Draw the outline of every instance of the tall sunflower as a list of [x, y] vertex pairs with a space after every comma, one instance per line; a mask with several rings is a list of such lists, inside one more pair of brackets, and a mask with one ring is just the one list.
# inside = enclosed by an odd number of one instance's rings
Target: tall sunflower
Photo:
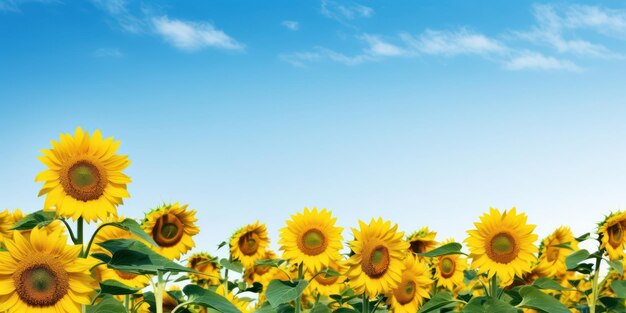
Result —
[[318, 211], [316, 207], [310, 210], [306, 207], [302, 213], [299, 212], [291, 216], [291, 220], [286, 221], [287, 227], [280, 229], [280, 238], [279, 243], [283, 252], [283, 259], [296, 264], [303, 264], [304, 269], [316, 272], [329, 265], [331, 261], [340, 259], [339, 249], [342, 249], [342, 234], [343, 228], [335, 226], [336, 218], [332, 217], [331, 211], [324, 209]]
[[219, 285], [216, 290], [216, 293], [224, 297], [240, 311], [243, 313], [248, 313], [252, 312], [252, 307], [249, 302], [239, 298], [231, 292], [225, 290], [224, 285]]
[[255, 223], [247, 225], [239, 229], [231, 236], [230, 243], [230, 252], [232, 257], [236, 260], [238, 260], [247, 268], [254, 266], [256, 261], [261, 259], [265, 253], [270, 241], [268, 235], [266, 225], [256, 221]]
[[305, 274], [305, 279], [309, 280], [308, 288], [313, 295], [318, 294], [327, 297], [332, 294], [340, 294], [346, 285], [346, 276], [342, 274], [345, 273], [346, 269], [344, 262], [340, 261], [332, 261], [327, 268], [333, 270], [340, 275], [328, 275], [324, 273], [320, 273], [307, 271]]
[[101, 132], [97, 129], [92, 135], [78, 127], [73, 137], [69, 134], [61, 134], [59, 142], [52, 141], [52, 149], [41, 150], [44, 155], [38, 159], [49, 168], [36, 175], [35, 182], [45, 182], [38, 196], [47, 194], [44, 205], [44, 210], [56, 210], [57, 216], [70, 217], [75, 220], [82, 216], [87, 222], [105, 219], [109, 215], [117, 215], [116, 207], [123, 203], [123, 199], [131, 197], [126, 188], [131, 179], [122, 172], [130, 163], [126, 155], [119, 155], [115, 154], [120, 145], [120, 141], [113, 141], [112, 137], [103, 140]]
[[437, 233], [435, 231], [431, 231], [428, 227], [424, 227], [415, 232], [408, 236], [407, 235], [406, 241], [409, 242], [410, 246], [409, 248], [411, 252], [416, 253], [424, 253], [429, 251], [437, 247], [437, 243], [435, 239]]
[[394, 313], [413, 313], [417, 312], [426, 299], [430, 297], [429, 292], [432, 282], [430, 271], [426, 262], [412, 255], [407, 255], [403, 262], [405, 268], [402, 272], [401, 282], [388, 294], [387, 302]]
[[88, 269], [94, 264], [87, 259], [78, 258], [82, 248], [80, 245], [72, 246], [67, 245], [67, 237], [59, 232], [48, 234], [44, 229], [34, 228], [29, 238], [24, 237], [20, 232], [14, 232], [14, 238], [5, 240], [7, 251], [0, 252], [0, 311], [9, 313], [16, 312], [80, 312], [82, 304], [90, 304], [90, 296], [94, 291], [93, 280]]
[[[433, 258], [434, 273], [434, 277], [437, 281], [437, 285], [451, 291], [455, 290], [456, 287], [464, 285], [464, 272], [467, 267], [467, 259], [459, 254], [452, 254], [450, 255], [444, 255]], [[441, 246], [455, 241], [452, 239], [443, 242]]]
[[[275, 267], [260, 265], [254, 265], [254, 266], [246, 268], [244, 274], [244, 279], [248, 284], [252, 284], [255, 282], [261, 283], [264, 287], [268, 285], [271, 280], [275, 278], [275, 272], [279, 270]], [[259, 260], [277, 259], [277, 255], [272, 251], [268, 249], [263, 255]]]
[[195, 244], [192, 237], [199, 233], [199, 229], [194, 223], [198, 220], [195, 216], [196, 211], [187, 209], [188, 205], [181, 205], [177, 203], [164, 205], [153, 210], [148, 213], [142, 223], [142, 227], [154, 240], [159, 245], [152, 248], [157, 252], [171, 260], [178, 259], [196, 245]]
[[[551, 235], [543, 239], [540, 245], [537, 269], [540, 273], [546, 277], [552, 277], [564, 274], [566, 270], [565, 258], [574, 251], [578, 251], [578, 242], [576, 241], [570, 228], [566, 226], [561, 226], [554, 231]], [[562, 247], [558, 246], [568, 244], [570, 248]]]
[[348, 266], [347, 276], [350, 281], [350, 286], [358, 293], [364, 293], [371, 298], [375, 297], [379, 294], [384, 294], [396, 288], [401, 281], [403, 271], [405, 266], [402, 261], [407, 254], [409, 244], [402, 239], [404, 232], [397, 232], [397, 223], [392, 227], [390, 221], [384, 221], [380, 218], [376, 220], [372, 219], [368, 225], [359, 220], [360, 230], [353, 228], [352, 231], [355, 239], [348, 244], [354, 253], [347, 262]]
[[217, 261], [217, 258], [205, 252], [199, 252], [191, 255], [188, 259], [187, 267], [195, 270], [204, 274], [204, 275], [193, 273], [189, 273], [189, 278], [190, 276], [192, 282], [204, 286], [212, 286], [220, 284], [220, 267]]
[[22, 212], [18, 209], [12, 212], [11, 213], [8, 209], [4, 209], [6, 210], [0, 212], [0, 244], [5, 239], [12, 239], [13, 235], [13, 227], [15, 223], [23, 218]]
[[626, 237], [624, 233], [626, 230], [626, 212], [616, 212], [606, 217], [604, 221], [599, 225], [598, 230], [599, 237], [601, 244], [600, 248], [604, 248], [606, 252], [611, 260], [615, 260], [625, 257], [624, 250], [626, 246]]
[[535, 259], [537, 248], [534, 243], [537, 239], [537, 235], [533, 233], [536, 225], [526, 224], [527, 216], [523, 213], [517, 214], [516, 207], [502, 213], [498, 209], [491, 208], [489, 214], [483, 214], [480, 218], [480, 222], [475, 222], [476, 229], [468, 231], [469, 236], [465, 241], [468, 246], [472, 260], [471, 268], [478, 268], [479, 274], [488, 273], [489, 278], [497, 274], [502, 286], [506, 286], [512, 283], [515, 275], [520, 277], [525, 273], [530, 271], [532, 263]]
[[[124, 272], [109, 268], [104, 264], [96, 267], [96, 273], [100, 281], [109, 280], [114, 280], [131, 287], [138, 287], [142, 288], [147, 286], [150, 282], [147, 276]], [[107, 250], [101, 247], [99, 244], [114, 239], [135, 239], [146, 243], [142, 239], [133, 234], [129, 231], [112, 226], [107, 226], [102, 228], [96, 233], [90, 253], [101, 253], [111, 256], [111, 253]], [[124, 220], [123, 216], [118, 217], [114, 216], [110, 216], [102, 222], [105, 223], [109, 223], [120, 222]]]

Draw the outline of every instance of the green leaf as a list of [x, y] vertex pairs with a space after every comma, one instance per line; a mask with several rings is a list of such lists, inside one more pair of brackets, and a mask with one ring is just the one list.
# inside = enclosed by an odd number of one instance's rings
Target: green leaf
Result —
[[112, 225], [122, 229], [130, 232], [134, 235], [144, 240], [150, 244], [154, 246], [159, 246], [148, 233], [146, 233], [139, 223], [135, 220], [130, 218], [125, 218], [122, 222], [116, 223], [112, 223]]
[[536, 280], [535, 280], [532, 285], [540, 289], [556, 290], [560, 291], [564, 290], [568, 290], [552, 279], [548, 278], [540, 278]]
[[157, 274], [159, 271], [164, 272], [197, 272], [194, 270], [178, 264], [158, 254], [143, 243], [134, 239], [112, 239], [99, 244], [102, 247], [112, 253], [111, 260], [107, 263], [108, 267], [128, 273], [139, 274]]
[[602, 297], [598, 300], [603, 304], [607, 311], [605, 312], [617, 313], [622, 312], [626, 312], [626, 307], [624, 301], [624, 299], [620, 298], [606, 297]]
[[55, 219], [55, 212], [48, 212], [41, 210], [27, 215], [19, 221], [14, 224], [12, 229], [17, 230], [29, 230], [35, 227], [40, 225], [44, 226], [48, 224]]
[[278, 267], [285, 262], [284, 260], [280, 259], [265, 259], [261, 260], [258, 260], [254, 263], [259, 266]]
[[452, 242], [424, 253], [417, 253], [417, 255], [425, 257], [434, 257], [453, 254], [462, 254], [461, 249], [462, 249], [462, 245], [458, 243], [454, 242]]
[[225, 268], [232, 271], [239, 273], [243, 273], [244, 267], [243, 269], [243, 265], [240, 262], [236, 261], [231, 261], [227, 259], [221, 259], [220, 261], [220, 265]]
[[572, 253], [566, 257], [565, 262], [568, 270], [572, 270], [576, 268], [580, 262], [584, 261], [585, 260], [589, 257], [589, 253], [586, 249], [582, 249]]
[[624, 280], [616, 280], [611, 282], [610, 286], [611, 288], [615, 293], [618, 298], [626, 298], [626, 281]]
[[419, 313], [424, 313], [433, 311], [445, 308], [451, 308], [457, 305], [458, 301], [454, 300], [450, 292], [443, 292], [437, 294], [431, 299], [424, 304], [418, 312]]
[[188, 298], [187, 302], [199, 305], [213, 309], [223, 313], [241, 313], [241, 311], [234, 306], [229, 300], [211, 290], [205, 289], [196, 285], [191, 285], [184, 286], [183, 291], [187, 296]]
[[227, 242], [225, 241], [223, 241], [218, 245], [217, 250], [218, 250], [227, 244]]
[[111, 279], [100, 282], [101, 293], [113, 295], [124, 295], [133, 294], [137, 292], [143, 288], [130, 287], [115, 280], [109, 280]]
[[521, 302], [518, 306], [525, 308], [530, 308], [546, 312], [555, 313], [570, 313], [569, 309], [555, 298], [549, 295], [544, 293], [535, 287], [533, 286], [525, 286], [520, 289], [520, 294], [523, 298]]
[[591, 237], [590, 233], [586, 233], [580, 236], [575, 238], [576, 241], [581, 242], [586, 240], [590, 238]]
[[570, 250], [574, 250], [573, 249], [570, 242], [565, 242], [565, 243], [553, 245], [550, 245], [550, 247], [566, 249]]
[[614, 261], [607, 261], [611, 268], [617, 273], [621, 275], [624, 271], [623, 266], [623, 264], [621, 260], [616, 260]]
[[273, 308], [277, 308], [280, 304], [287, 303], [294, 300], [299, 297], [306, 287], [307, 287], [308, 283], [306, 280], [298, 280], [293, 282], [287, 281], [276, 280], [272, 280], [268, 285], [266, 291], [266, 295], [267, 301], [271, 304]]
[[126, 311], [125, 307], [120, 302], [116, 300], [111, 296], [106, 296], [97, 304], [86, 307], [86, 313], [103, 313], [122, 312]]
[[308, 313], [332, 313], [332, 311], [327, 304], [326, 304], [319, 302], [310, 310], [310, 312]]

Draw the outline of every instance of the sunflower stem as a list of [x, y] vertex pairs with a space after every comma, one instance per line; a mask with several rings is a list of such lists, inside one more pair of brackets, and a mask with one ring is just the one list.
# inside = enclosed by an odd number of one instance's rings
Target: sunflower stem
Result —
[[74, 234], [72, 229], [68, 222], [63, 218], [59, 218], [59, 220], [63, 222], [67, 229], [69, 234], [72, 241], [75, 245], [78, 244], [78, 240]]
[[[594, 269], [594, 272], [592, 284], [592, 292], [590, 304], [590, 313], [595, 313], [596, 311], [596, 307], [598, 296], [598, 282], [600, 270], [601, 261], [602, 259], [601, 257], [597, 257]], [[602, 255], [602, 253], [599, 254]]]
[[157, 275], [158, 279], [156, 288], [155, 293], [156, 309], [156, 313], [163, 313], [163, 295], [164, 287], [163, 274], [161, 271], [157, 270]]
[[77, 221], [77, 235], [76, 233], [77, 244], [83, 244], [83, 227], [84, 222], [82, 217], [79, 217]]
[[[298, 296], [295, 301], [295, 313], [300, 313], [301, 305], [301, 295], [298, 295]], [[301, 262], [298, 266], [298, 282], [303, 279], [303, 265]]]
[[369, 300], [364, 292], [362, 295], [362, 313], [369, 313]]
[[85, 258], [89, 255], [90, 249], [95, 239], [97, 234], [103, 227], [108, 226], [113, 224], [115, 223], [105, 223], [101, 225], [94, 231], [94, 232], [89, 242], [86, 247], [87, 248], [83, 250], [83, 257], [85, 257]]
[[497, 275], [494, 274], [492, 277], [490, 284], [491, 289], [490, 294], [491, 292], [490, 296], [495, 299], [499, 298], [498, 297], [498, 294], [497, 289], [498, 291], [497, 279]]
[[125, 295], [124, 304], [125, 307], [127, 312], [130, 312], [131, 309], [130, 304], [130, 295], [126, 294], [128, 295]]

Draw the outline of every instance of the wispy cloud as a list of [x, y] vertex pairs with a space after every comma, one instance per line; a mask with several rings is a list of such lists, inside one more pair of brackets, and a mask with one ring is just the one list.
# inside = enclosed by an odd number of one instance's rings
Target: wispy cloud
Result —
[[456, 31], [439, 31], [429, 29], [416, 36], [406, 33], [399, 35], [413, 51], [423, 54], [451, 56], [463, 54], [480, 54], [482, 55], [496, 53], [501, 53], [507, 50], [505, 46], [497, 40], [486, 36], [482, 34], [463, 29]]
[[215, 28], [212, 24], [204, 22], [194, 22], [175, 19], [171, 19], [166, 16], [161, 16], [152, 18], [152, 24], [157, 34], [161, 35], [165, 40], [179, 49], [187, 51], [194, 51], [206, 47], [211, 47], [232, 50], [242, 50], [244, 46], [220, 30]]
[[117, 48], [99, 48], [93, 52], [93, 56], [95, 57], [102, 58], [118, 58], [123, 57], [123, 53]]
[[366, 34], [360, 37], [370, 46], [364, 51], [367, 53], [374, 56], [384, 56], [382, 57], [400, 56], [405, 54], [408, 52], [403, 49], [391, 43], [387, 42], [383, 40], [378, 36]]
[[281, 25], [286, 28], [290, 30], [295, 31], [299, 30], [299, 22], [296, 21], [286, 20], [282, 22], [281, 21]]
[[58, 0], [0, 0], [0, 11], [16, 12], [20, 12], [20, 7], [25, 4], [31, 3], [48, 4], [61, 4], [62, 2]]
[[366, 18], [371, 17], [374, 13], [374, 9], [357, 3], [343, 2], [341, 3], [330, 0], [321, 0], [321, 7], [320, 11], [324, 16], [341, 21], [346, 20], [350, 20], [358, 18]]
[[308, 64], [317, 62], [328, 61], [339, 63], [350, 66], [358, 65], [375, 59], [374, 56], [367, 54], [359, 54], [351, 56], [329, 49], [321, 47], [315, 47], [312, 51], [289, 53], [278, 55], [281, 59], [297, 67], [304, 67]]
[[580, 67], [568, 60], [561, 60], [553, 57], [545, 56], [539, 53], [533, 52], [528, 52], [514, 57], [504, 63], [504, 68], [511, 70], [561, 70], [577, 72], [582, 70]]
[[612, 10], [599, 7], [574, 5], [562, 7], [556, 7], [552, 5], [534, 5], [533, 14], [538, 23], [528, 31], [521, 31], [512, 33], [519, 38], [537, 44], [542, 44], [550, 46], [558, 52], [600, 58], [622, 58], [620, 54], [612, 51], [603, 45], [594, 43], [577, 37], [572, 32], [579, 29], [593, 31], [602, 34], [610, 34], [620, 36], [626, 35], [626, 11]]
[[148, 24], [142, 11], [138, 14], [133, 12], [129, 7], [129, 2], [126, 0], [91, 0], [94, 5], [105, 12], [106, 12], [112, 23], [115, 27], [119, 27], [123, 31], [136, 34], [146, 32]]

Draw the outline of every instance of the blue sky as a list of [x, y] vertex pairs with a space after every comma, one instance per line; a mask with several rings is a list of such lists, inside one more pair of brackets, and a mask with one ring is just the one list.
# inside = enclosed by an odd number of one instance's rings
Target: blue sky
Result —
[[343, 227], [357, 226], [357, 220], [381, 216], [396, 221], [405, 232], [427, 225], [440, 232], [440, 240], [452, 236], [461, 241], [474, 221], [491, 206], [524, 210], [542, 237], [561, 224], [571, 225], [577, 234], [589, 231], [608, 211], [626, 208], [624, 181], [626, 174], [626, 88], [626, 4], [610, 1], [591, 2], [463, 1], [282, 1], [266, 2], [244, 1], [0, 1], [0, 141], [3, 147], [0, 157], [0, 208], [39, 210], [44, 200], [36, 197], [40, 186], [32, 181], [43, 166], [35, 157], [63, 132], [73, 132], [77, 126], [122, 140], [120, 152], [130, 156], [131, 197], [119, 213], [135, 217], [164, 201], [181, 201], [198, 210], [202, 231], [198, 239], [209, 252], [235, 228], [256, 219], [267, 222], [274, 239], [289, 215], [308, 205], [333, 209]]

